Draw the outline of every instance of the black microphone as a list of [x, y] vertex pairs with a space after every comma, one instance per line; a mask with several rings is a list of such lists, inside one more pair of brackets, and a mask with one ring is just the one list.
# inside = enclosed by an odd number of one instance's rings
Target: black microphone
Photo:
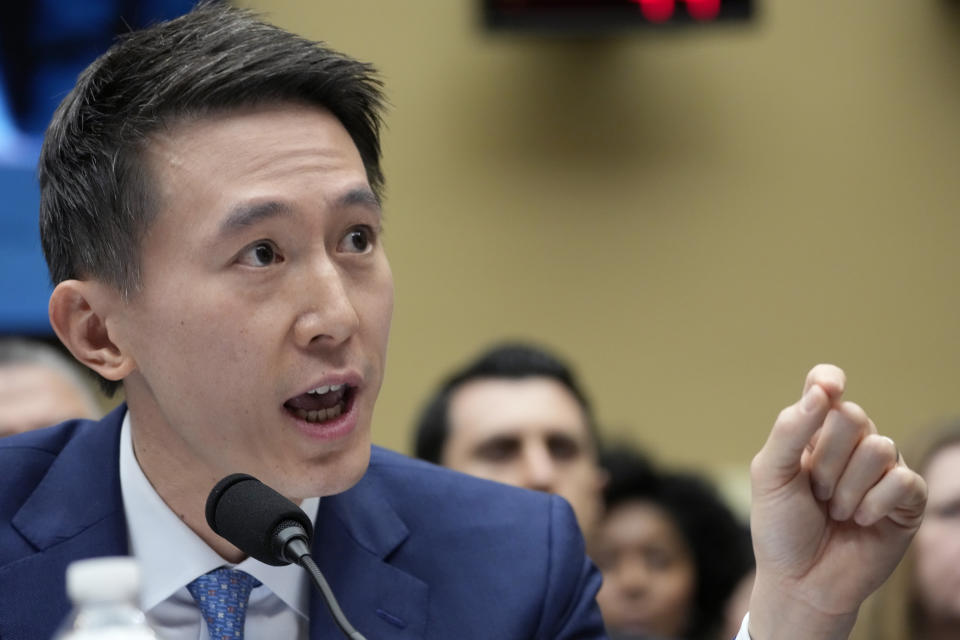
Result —
[[367, 640], [352, 627], [340, 608], [328, 584], [310, 554], [310, 544], [313, 532], [312, 522], [299, 507], [276, 491], [250, 475], [237, 473], [224, 478], [211, 490], [206, 503], [206, 520], [213, 531], [248, 555], [264, 563], [276, 566], [296, 563], [307, 570], [321, 594], [327, 607], [343, 634], [351, 640]]

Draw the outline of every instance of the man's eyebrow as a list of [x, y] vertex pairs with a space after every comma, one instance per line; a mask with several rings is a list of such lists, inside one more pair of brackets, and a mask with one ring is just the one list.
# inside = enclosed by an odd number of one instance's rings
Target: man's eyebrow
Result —
[[223, 237], [267, 219], [289, 214], [293, 211], [287, 204], [277, 201], [265, 201], [267, 202], [247, 203], [241, 204], [234, 207], [220, 226], [218, 236]]
[[368, 186], [353, 188], [341, 196], [336, 202], [337, 206], [344, 208], [357, 205], [366, 207], [380, 214], [381, 210], [381, 204], [379, 199]]
[[[287, 204], [280, 201], [269, 201], [239, 204], [232, 209], [220, 226], [218, 232], [218, 237], [228, 236], [242, 229], [268, 219], [291, 214], [294, 210]], [[379, 215], [381, 214], [381, 207], [379, 199], [368, 187], [358, 187], [347, 191], [335, 201], [336, 208], [346, 208], [359, 205], [370, 209]]]

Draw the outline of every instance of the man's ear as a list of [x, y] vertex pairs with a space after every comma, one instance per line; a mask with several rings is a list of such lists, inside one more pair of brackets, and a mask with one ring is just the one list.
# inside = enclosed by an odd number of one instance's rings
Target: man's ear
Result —
[[66, 280], [57, 285], [51, 295], [49, 305], [49, 318], [55, 333], [77, 360], [108, 380], [120, 381], [137, 367], [131, 355], [116, 342], [109, 329], [112, 325], [111, 313], [118, 312], [122, 303], [119, 291], [105, 284], [89, 280]]

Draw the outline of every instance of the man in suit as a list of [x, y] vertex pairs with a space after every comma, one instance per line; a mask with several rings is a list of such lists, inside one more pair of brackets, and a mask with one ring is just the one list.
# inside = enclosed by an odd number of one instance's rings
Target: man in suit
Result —
[[301, 505], [315, 521], [317, 560], [355, 628], [372, 638], [593, 638], [604, 633], [593, 599], [600, 577], [586, 558], [572, 512], [565, 502], [472, 480], [377, 449], [371, 457], [370, 425], [383, 372], [393, 300], [392, 276], [381, 242], [380, 87], [371, 67], [260, 21], [243, 11], [210, 3], [179, 19], [130, 35], [92, 64], [62, 103], [47, 133], [40, 161], [42, 243], [56, 287], [50, 301], [51, 324], [77, 359], [99, 375], [109, 393], [122, 383], [127, 402], [100, 423], [74, 422], [5, 443], [0, 456], [0, 639], [47, 638], [68, 610], [62, 579], [67, 563], [83, 557], [131, 553], [143, 567], [143, 607], [164, 638], [197, 638], [215, 632], [201, 614], [202, 577], [224, 565], [253, 577], [245, 623], [248, 638], [333, 638], [338, 633], [298, 567], [272, 567], [252, 559], [213, 532], [203, 516], [206, 496], [217, 481], [232, 472], [250, 473]]
[[[368, 66], [220, 5], [206, 5], [177, 20], [129, 35], [87, 69], [61, 105], [47, 133], [40, 161], [42, 243], [56, 286], [50, 300], [51, 324], [75, 357], [101, 377], [106, 391], [123, 384], [127, 402], [101, 422], [76, 421], [0, 440], [0, 640], [47, 638], [67, 611], [62, 578], [67, 563], [84, 557], [132, 553], [144, 567], [143, 604], [164, 638], [209, 638], [220, 623], [203, 602], [211, 576], [245, 584], [247, 638], [332, 638], [336, 632], [297, 568], [263, 566], [214, 533], [203, 518], [206, 495], [229, 472], [248, 472], [302, 505], [315, 521], [314, 553], [354, 627], [373, 638], [599, 638], [604, 636], [594, 599], [599, 577], [585, 556], [572, 511], [560, 498], [487, 483], [370, 448], [370, 422], [383, 371], [392, 305], [392, 279], [380, 240], [379, 85]], [[842, 373], [828, 367], [812, 371], [803, 400], [780, 416], [754, 468], [758, 576], [749, 625], [754, 639], [838, 637], [860, 600], [890, 571], [919, 522], [923, 487], [876, 435], [864, 413], [841, 403]], [[871, 566], [850, 565], [849, 543], [861, 543]], [[828, 500], [833, 521], [818, 508]]]
[[468, 474], [512, 485], [559, 495], [571, 504], [588, 546], [603, 509], [602, 491], [607, 477], [599, 462], [600, 444], [591, 406], [571, 367], [544, 348], [522, 343], [504, 343], [489, 348], [445, 379], [426, 403], [415, 426], [414, 452], [416, 457]]

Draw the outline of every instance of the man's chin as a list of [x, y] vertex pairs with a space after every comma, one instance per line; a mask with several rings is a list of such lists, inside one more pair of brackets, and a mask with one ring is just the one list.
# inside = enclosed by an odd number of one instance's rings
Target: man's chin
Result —
[[359, 482], [366, 472], [369, 465], [371, 451], [369, 441], [365, 441], [361, 447], [359, 443], [346, 450], [326, 455], [322, 458], [306, 463], [300, 471], [284, 470], [276, 480], [277, 484], [274, 488], [295, 501], [313, 497], [320, 497], [338, 494], [350, 489]]

